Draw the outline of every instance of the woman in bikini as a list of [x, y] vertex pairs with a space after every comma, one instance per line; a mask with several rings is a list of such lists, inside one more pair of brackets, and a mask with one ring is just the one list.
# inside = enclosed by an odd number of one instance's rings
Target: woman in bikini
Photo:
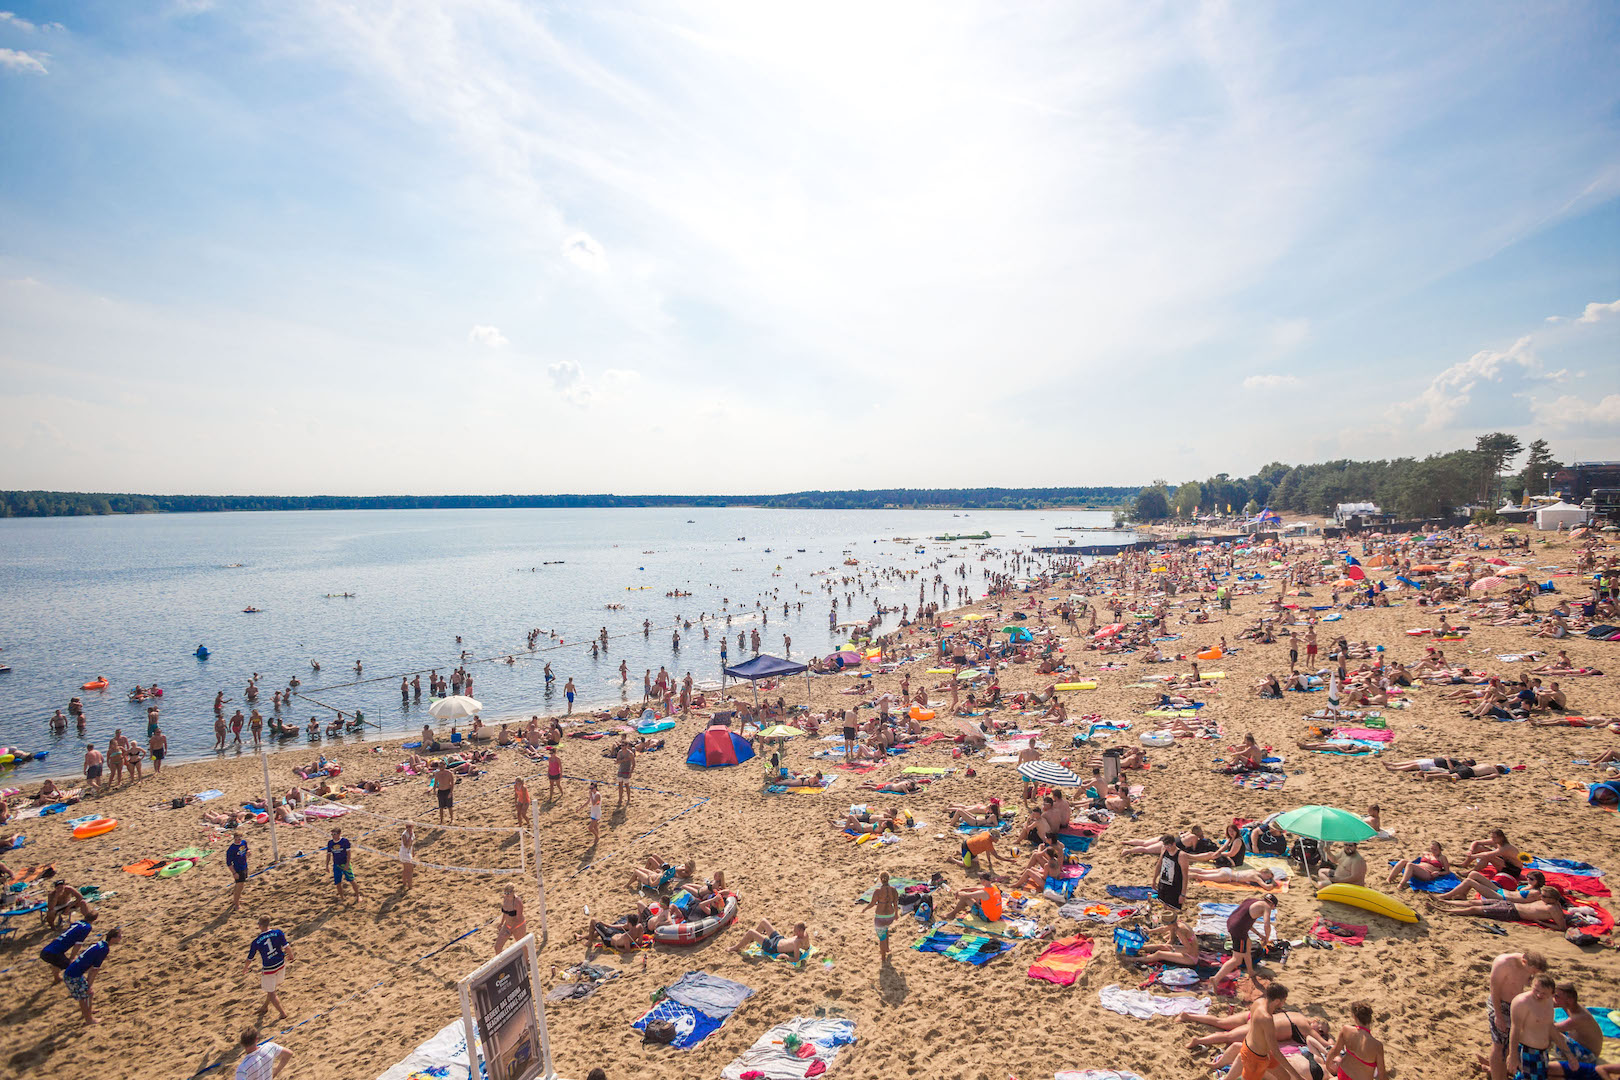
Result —
[[407, 822], [401, 834], [399, 857], [402, 865], [401, 878], [401, 891], [407, 891], [411, 888], [415, 865], [414, 854], [414, 846], [415, 838], [413, 825]]
[[526, 920], [523, 903], [516, 893], [515, 886], [507, 885], [504, 890], [501, 902], [501, 913], [494, 946], [494, 950], [498, 955], [508, 941], [520, 940], [524, 936], [526, 929]]
[[1324, 1064], [1330, 1072], [1335, 1070], [1335, 1080], [1370, 1080], [1388, 1075], [1384, 1059], [1384, 1045], [1369, 1032], [1373, 1009], [1367, 1001], [1355, 1001], [1350, 1008], [1354, 1023], [1342, 1026], [1335, 1043]]
[[993, 798], [986, 804], [952, 804], [948, 807], [953, 825], [965, 824], [970, 826], [997, 827], [1001, 824], [1001, 803], [999, 798]]
[[1428, 852], [1415, 858], [1396, 862], [1387, 878], [1386, 883], [1394, 882], [1399, 879], [1398, 889], [1412, 888], [1410, 884], [1414, 879], [1422, 884], [1432, 882], [1450, 872], [1451, 868], [1449, 861], [1444, 854], [1440, 842], [1430, 843]]
[[641, 866], [633, 868], [632, 887], [641, 886], [661, 892], [677, 881], [690, 881], [695, 874], [696, 868], [695, 860], [690, 860], [684, 864], [677, 865], [665, 863], [656, 857], [649, 855]]

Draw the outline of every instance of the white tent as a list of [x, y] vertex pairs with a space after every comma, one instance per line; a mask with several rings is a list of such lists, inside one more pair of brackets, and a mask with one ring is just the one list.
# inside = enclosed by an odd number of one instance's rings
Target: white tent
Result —
[[1540, 531], [1553, 531], [1560, 528], [1571, 529], [1587, 522], [1590, 513], [1579, 507], [1561, 501], [1536, 509], [1536, 528]]

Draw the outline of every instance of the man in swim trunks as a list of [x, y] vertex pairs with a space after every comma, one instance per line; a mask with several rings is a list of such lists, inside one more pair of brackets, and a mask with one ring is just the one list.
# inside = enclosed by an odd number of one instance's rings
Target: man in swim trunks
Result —
[[1603, 1052], [1604, 1034], [1596, 1018], [1579, 1003], [1577, 987], [1571, 981], [1557, 984], [1554, 991], [1554, 1005], [1566, 1012], [1568, 1018], [1557, 1022], [1557, 1028], [1564, 1034], [1570, 1053], [1565, 1060], [1569, 1065], [1596, 1064]]
[[255, 956], [261, 959], [261, 986], [266, 996], [258, 1011], [262, 1017], [272, 1005], [277, 1009], [280, 1019], [285, 1020], [287, 1015], [279, 997], [278, 989], [284, 979], [286, 962], [290, 957], [292, 948], [283, 931], [271, 927], [271, 920], [267, 917], [260, 917], [258, 924], [259, 933], [250, 944], [243, 974], [251, 973]]
[[1507, 1057], [1511, 1004], [1514, 998], [1528, 987], [1533, 976], [1547, 971], [1547, 960], [1538, 952], [1499, 954], [1492, 962], [1489, 985], [1487, 1010], [1488, 1028], [1491, 1039], [1490, 1069], [1493, 1080], [1506, 1080], [1508, 1074]]
[[331, 831], [331, 838], [325, 847], [325, 863], [330, 866], [338, 898], [341, 904], [343, 897], [343, 886], [346, 882], [351, 886], [356, 904], [360, 899], [360, 894], [352, 867], [351, 854], [351, 841], [343, 837], [339, 828], [334, 827]]
[[456, 774], [447, 766], [446, 762], [441, 762], [438, 768], [432, 775], [433, 784], [437, 799], [439, 824], [445, 824], [445, 814], [449, 813], [449, 824], [454, 825], [453, 795], [457, 780]]
[[1276, 1070], [1287, 1076], [1287, 1067], [1282, 1059], [1276, 1035], [1273, 1014], [1286, 1004], [1288, 989], [1280, 983], [1273, 982], [1266, 989], [1264, 995], [1256, 1000], [1251, 1008], [1249, 1030], [1240, 1046], [1238, 1064], [1242, 1080], [1261, 1080]]
[[102, 785], [100, 779], [103, 773], [104, 758], [101, 752], [92, 744], [87, 744], [83, 762], [84, 774], [87, 782], [92, 788], [99, 789]]
[[744, 931], [743, 940], [729, 950], [740, 954], [749, 944], [757, 942], [765, 955], [774, 957], [779, 956], [794, 961], [799, 960], [810, 948], [810, 937], [805, 923], [801, 922], [794, 925], [791, 935], [785, 935], [775, 930], [770, 921], [761, 919], [753, 929]]
[[995, 922], [1001, 920], [1004, 909], [1004, 902], [1001, 892], [994, 884], [994, 877], [987, 873], [980, 873], [978, 886], [966, 886], [956, 891], [956, 901], [951, 910], [943, 916], [943, 921], [948, 922], [972, 909], [974, 915], [988, 922]]
[[1562, 1048], [1561, 1057], [1567, 1060], [1572, 1056], [1565, 1037], [1555, 1024], [1553, 996], [1555, 989], [1554, 979], [1545, 971], [1535, 976], [1529, 989], [1515, 996], [1510, 1007], [1509, 1051], [1506, 1062], [1507, 1068], [1514, 1070], [1515, 1080], [1544, 1080], [1548, 1076], [1549, 1050], [1556, 1044]]
[[149, 733], [148, 747], [153, 760], [153, 769], [154, 775], [161, 773], [162, 764], [166, 756], [167, 750], [167, 737], [156, 724], [155, 718]]
[[889, 964], [889, 948], [888, 941], [891, 925], [899, 913], [899, 892], [891, 885], [888, 871], [880, 872], [880, 885], [873, 891], [872, 908], [874, 927], [880, 954], [880, 963], [885, 965]]
[[56, 969], [52, 981], [61, 982], [63, 972], [77, 955], [80, 945], [90, 936], [92, 925], [88, 919], [73, 923], [62, 933], [51, 940], [40, 951], [40, 959]]
[[626, 740], [621, 737], [621, 742], [616, 755], [617, 765], [617, 785], [619, 800], [616, 806], [627, 807], [630, 801], [630, 781], [634, 770], [636, 755]]
[[99, 1023], [93, 1014], [93, 983], [110, 953], [110, 947], [122, 941], [121, 929], [115, 927], [101, 941], [87, 948], [63, 969], [63, 981], [71, 998], [78, 1002], [84, 1022], [87, 1026]]

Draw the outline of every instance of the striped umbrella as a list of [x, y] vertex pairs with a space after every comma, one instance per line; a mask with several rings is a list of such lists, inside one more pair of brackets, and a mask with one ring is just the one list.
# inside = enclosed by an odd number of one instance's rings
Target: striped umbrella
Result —
[[1075, 786], [1081, 783], [1081, 777], [1056, 762], [1037, 760], [1019, 764], [1017, 772], [1034, 782], [1056, 787]]

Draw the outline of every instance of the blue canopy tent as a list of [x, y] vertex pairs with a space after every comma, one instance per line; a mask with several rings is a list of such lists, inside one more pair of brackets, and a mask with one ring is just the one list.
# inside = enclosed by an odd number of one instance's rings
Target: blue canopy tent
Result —
[[749, 681], [754, 684], [755, 705], [758, 706], [758, 691], [757, 684], [759, 680], [805, 673], [807, 683], [807, 709], [810, 702], [810, 689], [809, 670], [807, 665], [761, 653], [749, 660], [724, 668], [723, 673], [737, 679]]

